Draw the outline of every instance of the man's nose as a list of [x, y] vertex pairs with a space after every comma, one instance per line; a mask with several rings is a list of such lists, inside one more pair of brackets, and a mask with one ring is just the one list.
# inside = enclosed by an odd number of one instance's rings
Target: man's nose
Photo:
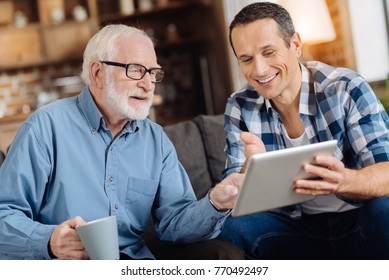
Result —
[[146, 92], [152, 91], [154, 89], [155, 85], [152, 81], [151, 73], [147, 72], [146, 73], [142, 79], [138, 81], [138, 87], [142, 88]]
[[257, 57], [259, 58], [255, 58], [254, 67], [255, 73], [260, 76], [262, 75], [266, 75], [267, 71], [269, 67], [269, 66], [265, 58], [263, 57]]

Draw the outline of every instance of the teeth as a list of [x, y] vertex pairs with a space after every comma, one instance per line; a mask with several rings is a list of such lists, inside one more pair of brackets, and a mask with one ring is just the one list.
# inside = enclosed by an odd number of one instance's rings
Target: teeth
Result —
[[266, 83], [270, 81], [275, 78], [276, 74], [274, 74], [274, 75], [269, 77], [269, 78], [262, 80], [257, 80], [261, 83]]

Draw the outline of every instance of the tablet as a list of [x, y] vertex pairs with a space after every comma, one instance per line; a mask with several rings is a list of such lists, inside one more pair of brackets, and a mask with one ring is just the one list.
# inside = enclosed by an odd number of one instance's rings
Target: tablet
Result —
[[337, 139], [323, 142], [296, 147], [263, 153], [254, 155], [250, 158], [246, 171], [245, 178], [232, 211], [232, 216], [240, 216], [300, 203], [311, 200], [316, 196], [310, 195], [304, 195], [295, 193], [293, 189], [293, 181], [298, 178], [307, 178], [311, 177], [302, 170], [302, 165], [308, 162], [312, 162], [314, 156], [319, 154], [332, 155], [337, 144]]

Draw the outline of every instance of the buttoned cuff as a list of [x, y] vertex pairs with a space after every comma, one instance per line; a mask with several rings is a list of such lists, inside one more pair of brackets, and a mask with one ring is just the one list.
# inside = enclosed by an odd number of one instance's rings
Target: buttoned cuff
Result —
[[48, 243], [53, 232], [56, 226], [57, 225], [46, 225], [37, 223], [37, 224], [31, 236], [30, 250], [29, 251], [31, 255], [30, 259], [52, 259], [52, 258], [49, 253], [48, 248]]

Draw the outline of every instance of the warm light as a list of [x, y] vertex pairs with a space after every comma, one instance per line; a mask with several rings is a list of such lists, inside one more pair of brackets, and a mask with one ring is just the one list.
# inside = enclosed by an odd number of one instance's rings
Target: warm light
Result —
[[328, 8], [326, 4], [325, 0], [280, 0], [279, 4], [285, 8], [290, 14], [294, 23], [295, 29], [300, 35], [301, 39], [304, 44], [315, 44], [322, 43], [334, 40], [337, 37], [332, 23]]

